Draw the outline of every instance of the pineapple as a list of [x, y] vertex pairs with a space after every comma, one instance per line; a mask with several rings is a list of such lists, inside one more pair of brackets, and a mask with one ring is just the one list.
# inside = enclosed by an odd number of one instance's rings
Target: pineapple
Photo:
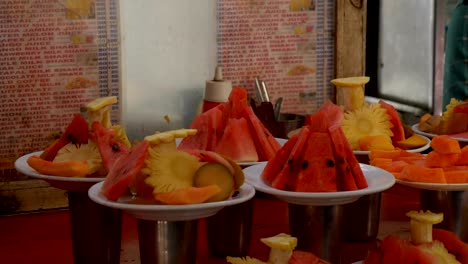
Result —
[[94, 100], [88, 103], [86, 106], [87, 111], [88, 115], [88, 120], [91, 125], [93, 121], [97, 121], [101, 123], [104, 127], [108, 128], [112, 126], [111, 122], [110, 113], [110, 109], [111, 105], [117, 103], [117, 97], [115, 96], [110, 96], [106, 97], [101, 97]]
[[244, 258], [240, 257], [229, 257], [229, 255], [226, 259], [228, 263], [235, 264], [266, 264], [268, 263], [259, 260], [255, 258], [252, 258], [248, 256]]
[[346, 112], [344, 115], [344, 119], [342, 124], [342, 128], [345, 135], [353, 150], [359, 150], [359, 142], [363, 137], [370, 136], [383, 135], [391, 137], [393, 134], [391, 130], [392, 126], [389, 115], [387, 114], [385, 109], [377, 103], [365, 105], [353, 111]]
[[53, 161], [56, 162], [73, 161], [71, 160], [86, 161], [88, 164], [89, 170], [87, 174], [88, 175], [96, 173], [101, 175], [105, 175], [101, 156], [99, 150], [97, 146], [93, 141], [89, 140], [87, 144], [82, 144], [78, 146], [74, 144], [70, 143], [61, 148], [58, 152], [56, 156]]
[[151, 143], [148, 152], [148, 157], [145, 161], [145, 167], [141, 170], [146, 176], [145, 183], [153, 187], [154, 189], [153, 193], [171, 192], [176, 190], [193, 186], [193, 181], [195, 173], [201, 164], [196, 157], [185, 152], [178, 150], [175, 141], [176, 138], [182, 138], [194, 134], [198, 130], [190, 129], [180, 129], [164, 132], [157, 132], [153, 135], [144, 138]]
[[446, 107], [446, 111], [443, 113], [436, 131], [433, 131], [437, 134], [453, 134], [463, 132], [467, 130], [468, 124], [468, 118], [467, 114], [463, 113], [455, 113], [454, 108], [458, 105], [464, 102], [456, 99], [452, 98], [450, 102]]

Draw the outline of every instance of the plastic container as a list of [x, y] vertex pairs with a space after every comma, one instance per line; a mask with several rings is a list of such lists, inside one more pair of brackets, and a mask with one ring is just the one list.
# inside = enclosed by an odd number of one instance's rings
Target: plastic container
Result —
[[214, 107], [215, 107], [221, 103], [227, 102], [232, 89], [232, 85], [231, 81], [223, 80], [222, 70], [222, 66], [216, 66], [214, 78], [215, 79], [206, 81], [204, 97], [202, 109], [202, 112], [205, 112]]

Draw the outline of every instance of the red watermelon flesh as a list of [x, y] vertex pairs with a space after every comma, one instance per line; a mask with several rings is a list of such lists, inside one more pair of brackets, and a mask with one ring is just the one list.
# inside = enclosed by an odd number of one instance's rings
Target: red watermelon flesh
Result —
[[261, 176], [264, 181], [271, 185], [276, 177], [278, 176], [283, 168], [287, 162], [292, 151], [297, 142], [299, 137], [299, 132], [289, 139], [277, 153], [275, 157], [266, 164], [264, 169], [262, 172]]
[[398, 112], [397, 111], [392, 105], [380, 100], [379, 102], [380, 106], [387, 110], [387, 114], [391, 117], [391, 122], [393, 126], [391, 130], [393, 134], [392, 138], [392, 142], [394, 146], [398, 146], [398, 141], [400, 141], [405, 140], [405, 136], [403, 124], [402, 123]]
[[259, 161], [263, 161], [272, 159], [276, 154], [276, 152], [282, 147], [279, 143], [269, 131], [264, 126], [255, 114], [252, 108], [249, 106], [244, 109], [244, 116], [247, 120], [249, 124], [249, 127], [259, 154]]
[[328, 130], [329, 124], [328, 126], [328, 121], [326, 113], [322, 111], [320, 111], [316, 113], [308, 116], [310, 124], [309, 126], [310, 126], [311, 131], [315, 132], [319, 132], [326, 133]]
[[[208, 142], [213, 130], [210, 126], [210, 119], [209, 121], [210, 115], [198, 114], [192, 122], [190, 126], [191, 129], [197, 129], [196, 135], [189, 136], [182, 139], [178, 146], [178, 150], [197, 149], [208, 150]], [[214, 109], [213, 107], [210, 111]]]
[[328, 264], [330, 263], [326, 261], [321, 259], [315, 255], [309, 252], [302, 251], [298, 250], [294, 250], [292, 255], [288, 262], [288, 264]]
[[208, 116], [208, 135], [207, 146], [206, 150], [207, 150], [211, 151], [215, 149], [218, 142], [222, 136], [224, 128], [223, 129], [222, 122], [222, 112], [221, 107], [215, 107], [204, 113], [203, 114]]
[[298, 139], [291, 152], [288, 159], [280, 173], [273, 179], [272, 183], [272, 187], [283, 190], [294, 191], [296, 187], [296, 182], [297, 176], [299, 172], [300, 167], [301, 157], [303, 154], [304, 147], [308, 139], [310, 132], [309, 126], [303, 126], [298, 134]]
[[62, 135], [54, 144], [49, 147], [41, 154], [41, 158], [48, 161], [52, 161], [56, 156], [59, 150], [63, 147], [69, 143], [72, 143], [78, 145], [83, 144], [87, 144], [89, 137], [88, 124], [86, 120], [80, 114], [76, 114], [69, 125], [67, 127], [65, 131]]
[[344, 148], [350, 147], [348, 141], [343, 141], [342, 135], [339, 127], [337, 128], [329, 130], [329, 134], [332, 142], [334, 152], [335, 162], [337, 172], [337, 189], [340, 191], [349, 191], [358, 189], [355, 182], [353, 175], [352, 170], [347, 160], [347, 154]]
[[116, 133], [114, 129], [110, 128], [106, 128], [99, 122], [96, 121], [92, 123], [92, 132], [93, 139], [97, 146], [101, 155], [102, 161], [104, 166], [107, 171], [109, 171], [115, 163], [117, 159], [128, 154], [130, 152], [130, 148], [123, 143], [115, 139]]
[[404, 240], [395, 235], [387, 235], [381, 242], [377, 248], [372, 250], [368, 257], [364, 260], [364, 264], [397, 263], [402, 264], [411, 264], [420, 263], [422, 264], [439, 263], [439, 260], [437, 256], [433, 256], [432, 254], [422, 250], [416, 246], [412, 244], [409, 240]]
[[442, 242], [449, 253], [453, 254], [460, 263], [468, 263], [468, 244], [463, 242], [460, 238], [457, 237], [455, 233], [446, 230], [434, 228], [432, 231], [433, 239]]
[[137, 175], [142, 168], [148, 152], [149, 142], [145, 140], [134, 146], [130, 152], [120, 157], [112, 167], [107, 176], [102, 186], [101, 192], [106, 196], [109, 200], [116, 201], [123, 195], [131, 183], [136, 179]]
[[340, 107], [329, 100], [327, 100], [321, 107], [318, 111], [325, 113], [327, 116], [329, 129], [333, 129], [336, 128], [341, 127], [344, 118], [344, 114], [342, 109]]
[[295, 191], [302, 192], [333, 192], [337, 191], [336, 176], [336, 172], [334, 156], [330, 138], [327, 133], [311, 132], [303, 151], [303, 154], [300, 166], [300, 170], [297, 179]]
[[231, 118], [228, 123], [224, 131], [223, 136], [218, 143], [214, 151], [231, 158], [236, 161], [241, 162], [252, 162], [258, 161], [259, 158], [257, 152], [254, 141], [251, 134], [247, 121], [243, 118], [235, 119]]

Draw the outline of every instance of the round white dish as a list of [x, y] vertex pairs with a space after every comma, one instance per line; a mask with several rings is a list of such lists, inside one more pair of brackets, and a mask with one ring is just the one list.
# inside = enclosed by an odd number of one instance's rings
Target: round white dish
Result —
[[247, 184], [242, 185], [239, 192], [236, 196], [225, 201], [198, 204], [188, 205], [163, 205], [130, 203], [133, 198], [129, 195], [123, 196], [117, 201], [108, 200], [101, 192], [103, 182], [99, 182], [91, 187], [88, 192], [90, 199], [97, 203], [111, 208], [120, 209], [137, 218], [140, 219], [156, 221], [185, 221], [198, 219], [211, 216], [215, 214], [224, 207], [242, 203], [252, 199], [255, 194], [255, 190], [251, 185]]
[[397, 183], [407, 186], [419, 189], [438, 191], [464, 191], [468, 190], [468, 183], [458, 184], [453, 184], [433, 183], [413, 182], [407, 181], [397, 180]]
[[[406, 150], [406, 151], [414, 153], [419, 153], [424, 151], [430, 148], [431, 139], [426, 136], [422, 135], [418, 135], [421, 136], [426, 142], [427, 143], [423, 146], [418, 148], [412, 149], [410, 149]], [[369, 155], [370, 151], [363, 151], [355, 150], [352, 152], [356, 155]]]
[[41, 174], [39, 173], [28, 165], [27, 160], [30, 156], [37, 155], [39, 156], [43, 151], [38, 151], [36, 152], [30, 153], [22, 156], [15, 161], [15, 167], [19, 172], [31, 177], [43, 180], [47, 182], [52, 186], [57, 188], [72, 191], [87, 191], [90, 187], [96, 183], [103, 181], [106, 178], [88, 177], [76, 177], [54, 176]]
[[[438, 135], [430, 133], [424, 132], [419, 130], [418, 125], [420, 124], [415, 124], [411, 126], [412, 130], [416, 133], [420, 135], [425, 136], [431, 139], [436, 136]], [[453, 136], [452, 137], [460, 142], [468, 142], [468, 139], [466, 138], [461, 138]]]
[[353, 202], [365, 195], [381, 192], [392, 187], [395, 183], [395, 179], [393, 175], [386, 171], [369, 165], [360, 164], [366, 179], [368, 183], [368, 187], [364, 189], [354, 191], [332, 192], [297, 192], [285, 191], [274, 188], [265, 183], [261, 177], [261, 174], [267, 162], [264, 162], [244, 169], [246, 182], [252, 185], [257, 190], [274, 196], [281, 200], [291, 203], [296, 204], [318, 206], [327, 206], [345, 204]]

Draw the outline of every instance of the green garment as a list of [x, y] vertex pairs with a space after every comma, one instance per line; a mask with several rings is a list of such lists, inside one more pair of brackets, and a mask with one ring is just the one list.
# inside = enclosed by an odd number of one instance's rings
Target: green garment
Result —
[[444, 74], [443, 111], [449, 102], [451, 98], [462, 100], [468, 99], [468, 0], [460, 0], [453, 12], [449, 23], [446, 35], [445, 60], [444, 69]]

